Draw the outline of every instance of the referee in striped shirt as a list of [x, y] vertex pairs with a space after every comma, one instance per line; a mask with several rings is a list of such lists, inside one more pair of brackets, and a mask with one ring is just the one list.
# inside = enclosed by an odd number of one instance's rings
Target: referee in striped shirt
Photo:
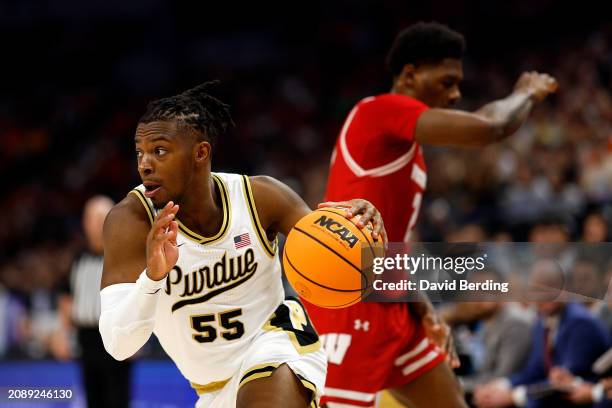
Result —
[[81, 364], [83, 381], [87, 395], [88, 408], [103, 407], [121, 408], [129, 406], [130, 372], [130, 361], [117, 361], [105, 351], [98, 328], [98, 322], [100, 314], [100, 290], [103, 262], [103, 224], [106, 216], [114, 204], [112, 200], [104, 196], [95, 196], [87, 201], [83, 215], [83, 227], [87, 242], [87, 248], [76, 257], [72, 265], [70, 280], [70, 290], [72, 298], [71, 319], [77, 330], [77, 335], [81, 353]]

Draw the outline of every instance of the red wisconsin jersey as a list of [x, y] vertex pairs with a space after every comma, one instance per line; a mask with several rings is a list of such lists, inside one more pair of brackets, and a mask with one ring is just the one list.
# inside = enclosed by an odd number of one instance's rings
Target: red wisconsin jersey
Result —
[[350, 113], [344, 124], [333, 152], [326, 194], [326, 201], [339, 201], [362, 197], [372, 202], [381, 213], [390, 242], [398, 242], [407, 241], [416, 222], [426, 184], [427, 176], [422, 149], [414, 139], [414, 133], [417, 121], [421, 113], [428, 109], [426, 105], [410, 97], [397, 94], [385, 94], [361, 100]]

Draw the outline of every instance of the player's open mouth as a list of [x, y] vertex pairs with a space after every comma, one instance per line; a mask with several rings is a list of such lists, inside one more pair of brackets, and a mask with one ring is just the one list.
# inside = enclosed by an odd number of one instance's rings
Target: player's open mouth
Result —
[[144, 184], [145, 190], [144, 195], [148, 198], [152, 198], [161, 189], [161, 185], [157, 183], [147, 182], [145, 183]]

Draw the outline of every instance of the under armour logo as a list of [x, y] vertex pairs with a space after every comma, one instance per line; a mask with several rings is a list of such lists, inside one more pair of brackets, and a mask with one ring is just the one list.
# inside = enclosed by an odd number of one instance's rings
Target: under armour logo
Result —
[[356, 319], [354, 322], [354, 330], [358, 330], [369, 331], [369, 325], [370, 325], [369, 321], [364, 321], [363, 323], [360, 319]]

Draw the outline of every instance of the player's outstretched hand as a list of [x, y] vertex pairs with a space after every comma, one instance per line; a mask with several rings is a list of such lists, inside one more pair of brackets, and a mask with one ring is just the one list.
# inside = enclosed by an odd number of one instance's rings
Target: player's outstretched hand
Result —
[[558, 84], [555, 78], [548, 74], [533, 71], [529, 72], [524, 72], [519, 78], [514, 87], [515, 91], [522, 91], [530, 93], [534, 101], [539, 102], [546, 98], [549, 94], [553, 93], [557, 90]]
[[357, 215], [362, 215], [356, 225], [360, 228], [364, 228], [371, 221], [373, 228], [372, 236], [376, 241], [381, 240], [386, 245], [388, 241], [387, 235], [381, 215], [374, 205], [365, 199], [355, 199], [347, 201], [319, 203], [318, 208], [333, 207], [337, 207], [346, 209], [345, 215], [349, 220]]
[[147, 275], [153, 280], [160, 280], [164, 278], [175, 265], [178, 260], [178, 249], [176, 240], [178, 231], [178, 224], [174, 219], [180, 207], [171, 201], [166, 204], [166, 205], [156, 216], [151, 229], [147, 237], [146, 251], [147, 269]]

